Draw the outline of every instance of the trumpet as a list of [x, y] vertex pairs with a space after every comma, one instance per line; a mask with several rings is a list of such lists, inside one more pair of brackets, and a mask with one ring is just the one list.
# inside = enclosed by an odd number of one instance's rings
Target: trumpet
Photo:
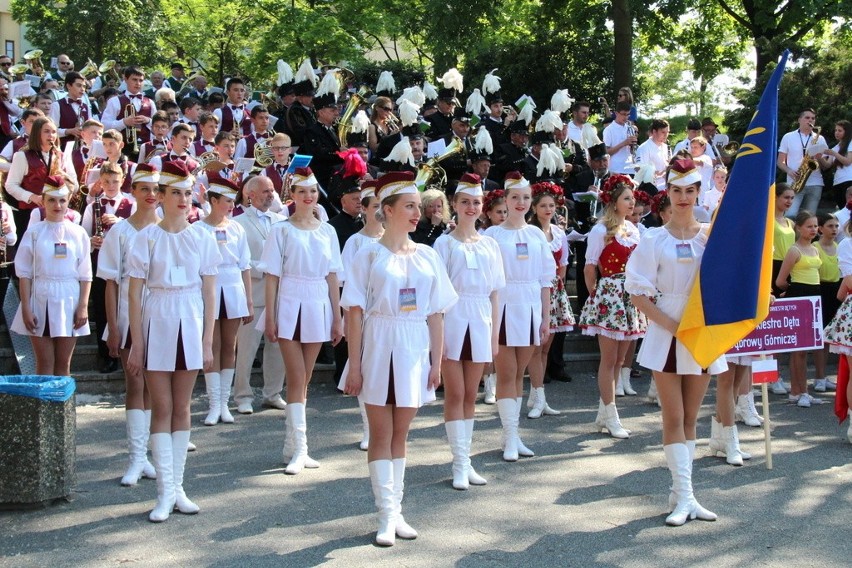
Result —
[[[139, 150], [138, 130], [135, 125], [126, 128], [128, 135], [132, 138], [133, 148], [133, 153], [138, 156]], [[124, 113], [124, 118], [136, 118], [137, 114], [136, 110], [131, 101], [126, 105]]]

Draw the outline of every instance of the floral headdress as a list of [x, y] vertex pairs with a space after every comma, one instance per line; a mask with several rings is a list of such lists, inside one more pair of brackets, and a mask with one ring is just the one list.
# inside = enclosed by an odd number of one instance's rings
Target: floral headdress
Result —
[[542, 181], [544, 182], [539, 182], [532, 185], [532, 193], [533, 199], [542, 195], [550, 195], [555, 201], [557, 206], [563, 206], [565, 201], [563, 189], [558, 185], [552, 182]]
[[642, 190], [636, 189], [634, 192], [634, 198], [637, 203], [642, 205], [647, 206], [651, 204], [652, 200], [651, 196], [646, 192]]
[[610, 175], [604, 183], [600, 191], [599, 197], [602, 202], [607, 205], [611, 202], [614, 194], [621, 186], [625, 186], [628, 188], [633, 189], [634, 186], [631, 178], [625, 175], [619, 174], [613, 174], [615, 175]]
[[659, 191], [651, 200], [651, 209], [653, 213], [659, 215], [660, 211], [671, 204], [671, 202], [666, 191]]
[[484, 210], [487, 211], [494, 207], [495, 202], [501, 199], [505, 199], [505, 191], [501, 189], [496, 189], [489, 192], [485, 195], [484, 202]]

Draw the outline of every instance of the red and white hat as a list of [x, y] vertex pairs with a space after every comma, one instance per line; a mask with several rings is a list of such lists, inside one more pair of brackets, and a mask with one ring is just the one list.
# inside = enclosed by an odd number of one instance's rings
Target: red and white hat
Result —
[[160, 172], [152, 165], [145, 163], [137, 164], [137, 165], [132, 178], [133, 183], [141, 182], [148, 183], [154, 183], [158, 184], [160, 181]]
[[376, 196], [376, 188], [379, 183], [375, 180], [367, 180], [362, 183], [360, 187], [361, 191], [360, 196], [361, 200]]
[[231, 199], [235, 199], [239, 192], [239, 186], [229, 179], [219, 178], [210, 182], [208, 189], [208, 193], [216, 194]]
[[692, 159], [678, 159], [673, 162], [669, 170], [667, 178], [667, 184], [684, 187], [701, 182], [702, 178], [700, 171]]
[[70, 190], [65, 183], [65, 179], [61, 176], [55, 175], [46, 177], [42, 193], [43, 196], [49, 196], [58, 198], [70, 196]]
[[511, 189], [525, 189], [530, 187], [529, 181], [523, 177], [521, 173], [517, 171], [512, 171], [507, 173], [504, 179], [504, 188], [507, 192]]
[[180, 189], [189, 189], [193, 187], [195, 180], [185, 162], [178, 160], [164, 162], [162, 171], [160, 174], [160, 185], [172, 187]]
[[309, 166], [304, 168], [295, 168], [292, 178], [292, 185], [295, 187], [313, 186], [318, 185], [318, 182]]
[[465, 173], [460, 179], [457, 186], [456, 193], [464, 193], [473, 196], [483, 196], [484, 193], [482, 185], [482, 181], [479, 175], [472, 173]]
[[415, 184], [415, 176], [413, 172], [399, 171], [395, 172], [389, 172], [377, 179], [376, 196], [382, 201], [393, 195], [406, 194], [417, 194], [418, 190]]

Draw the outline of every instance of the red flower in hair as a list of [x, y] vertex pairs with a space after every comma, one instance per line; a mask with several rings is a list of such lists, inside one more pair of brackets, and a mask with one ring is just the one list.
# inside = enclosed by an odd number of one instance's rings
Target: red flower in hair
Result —
[[564, 190], [558, 185], [551, 182], [544, 181], [536, 183], [531, 186], [533, 198], [544, 194], [552, 196], [558, 207], [564, 205]]
[[633, 183], [632, 179], [625, 175], [621, 174], [613, 174], [615, 175], [610, 175], [604, 183], [600, 191], [599, 198], [604, 204], [608, 204], [611, 202], [613, 193], [620, 185], [625, 185], [632, 189], [633, 187]]
[[660, 211], [671, 204], [670, 200], [666, 191], [659, 191], [651, 200], [651, 209], [653, 213], [659, 215]]
[[484, 210], [488, 211], [493, 207], [495, 202], [501, 199], [505, 199], [505, 191], [502, 189], [496, 189], [489, 192], [485, 195], [484, 202]]
[[651, 203], [651, 196], [644, 191], [636, 189], [638, 190], [634, 190], [634, 198], [637, 204], [641, 204], [645, 207]]

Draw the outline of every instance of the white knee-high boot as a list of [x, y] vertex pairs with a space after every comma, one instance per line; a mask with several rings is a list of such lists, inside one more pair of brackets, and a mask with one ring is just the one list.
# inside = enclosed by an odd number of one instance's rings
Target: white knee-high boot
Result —
[[178, 511], [184, 514], [195, 514], [199, 512], [200, 508], [186, 496], [183, 486], [183, 481], [186, 458], [190, 435], [190, 430], [173, 432], [172, 435], [173, 469], [175, 497], [175, 504]]
[[399, 538], [408, 539], [415, 539], [418, 535], [417, 531], [410, 526], [405, 520], [401, 511], [401, 504], [404, 493], [404, 482], [406, 463], [406, 458], [396, 458], [392, 460], [393, 468], [393, 483], [395, 514], [395, 533]]
[[532, 457], [535, 455], [533, 451], [526, 446], [520, 438], [519, 434], [520, 414], [522, 407], [522, 397], [518, 397], [516, 400], [516, 408], [518, 420], [518, 428], [516, 432], [518, 452], [519, 456], [526, 457]]
[[[472, 437], [474, 429], [474, 419], [465, 419], [466, 441], [466, 451], [469, 459], [471, 453], [472, 441]], [[468, 459], [468, 480], [471, 485], [486, 485], [488, 481], [477, 473]]]
[[366, 411], [365, 405], [359, 398], [359, 408], [362, 421], [363, 432], [362, 439], [359, 445], [360, 450], [367, 451], [369, 446], [370, 432], [368, 419]]
[[308, 451], [306, 435], [306, 416], [305, 403], [290, 403], [287, 409], [287, 420], [292, 431], [293, 441], [293, 454], [285, 470], [286, 474], [298, 474], [305, 466], [305, 462], [308, 455]]
[[220, 383], [220, 403], [221, 421], [224, 423], [234, 423], [234, 418], [229, 410], [228, 405], [231, 395], [232, 386], [235, 370], [233, 369], [222, 369], [220, 373], [221, 380]]
[[677, 504], [672, 512], [666, 519], [666, 524], [673, 526], [683, 525], [687, 519], [693, 519], [697, 518], [702, 520], [715, 521], [717, 518], [716, 514], [706, 509], [699, 504], [694, 497], [691, 478], [692, 470], [692, 461], [687, 443], [676, 443], [664, 446], [667, 463], [672, 476], [673, 488], [677, 500]]
[[135, 486], [143, 475], [143, 471], [146, 459], [145, 433], [146, 427], [144, 411], [136, 409], [126, 410], [126, 426], [128, 450], [128, 467], [121, 481], [121, 486]]
[[150, 410], [144, 410], [145, 419], [144, 442], [143, 446], [144, 450], [144, 458], [143, 477], [150, 479], [156, 479], [156, 470], [152, 463], [148, 459], [147, 455], [150, 436], [150, 430], [152, 411]]
[[175, 505], [175, 490], [173, 470], [172, 433], [155, 433], [150, 436], [153, 458], [157, 473], [157, 488], [158, 496], [156, 505], [149, 515], [149, 521], [154, 522], [162, 522], [167, 520]]
[[518, 423], [518, 412], [516, 407], [517, 403], [515, 398], [502, 398], [497, 400], [498, 411], [503, 429], [503, 460], [512, 462], [517, 461], [519, 456], [517, 443], [518, 439], [517, 435]]
[[211, 426], [216, 424], [220, 421], [221, 415], [221, 377], [219, 372], [204, 372], [205, 385], [208, 399], [208, 414], [204, 421], [204, 425]]
[[[378, 510], [379, 523], [376, 538], [376, 544], [383, 546], [391, 546], [395, 543], [396, 529], [396, 517], [394, 499], [394, 469], [392, 460], [376, 460], [368, 463], [375, 504]], [[292, 403], [288, 406], [288, 410], [292, 407]]]
[[452, 461], [453, 487], [458, 490], [464, 490], [468, 489], [469, 485], [468, 477], [469, 457], [466, 453], [466, 438], [467, 434], [465, 424], [463, 420], [445, 421], [445, 428], [452, 455]]

